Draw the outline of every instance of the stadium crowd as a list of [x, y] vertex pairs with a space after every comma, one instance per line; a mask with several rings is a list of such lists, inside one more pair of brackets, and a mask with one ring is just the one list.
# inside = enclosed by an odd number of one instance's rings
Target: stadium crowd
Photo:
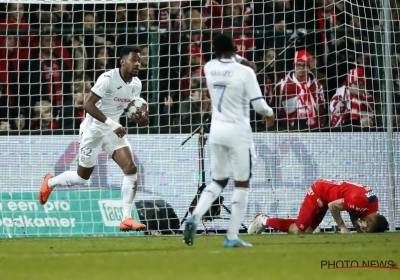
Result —
[[[222, 0], [208, 1], [179, 1], [139, 4], [52, 4], [40, 5], [11, 3], [1, 6], [0, 23], [0, 130], [40, 130], [77, 129], [84, 118], [83, 103], [97, 77], [105, 71], [118, 67], [118, 51], [122, 46], [136, 44], [141, 48], [141, 70], [139, 76], [143, 84], [142, 97], [150, 102], [151, 127], [197, 126], [210, 113], [211, 107], [204, 79], [203, 65], [212, 58], [212, 38], [222, 30], [232, 32], [239, 55], [257, 64], [258, 72], [265, 68], [263, 74], [257, 74], [262, 91], [269, 105], [275, 109], [279, 130], [304, 130], [351, 126], [372, 127], [380, 126], [377, 116], [381, 110], [375, 106], [383, 103], [379, 81], [374, 70], [376, 47], [374, 27], [380, 24], [379, 15], [380, 9], [378, 0], [307, 0], [303, 1], [285, 0]], [[294, 48], [289, 49], [266, 69], [265, 67], [287, 44], [288, 34], [298, 28], [306, 28], [310, 34]], [[393, 47], [394, 113], [399, 112], [400, 90], [399, 75], [400, 49]], [[393, 27], [398, 29], [400, 1], [392, 1]], [[255, 131], [263, 131], [261, 120], [252, 112], [252, 124]], [[400, 119], [394, 118], [394, 125], [400, 124]], [[128, 127], [136, 124], [125, 123], [126, 119], [122, 123]]]

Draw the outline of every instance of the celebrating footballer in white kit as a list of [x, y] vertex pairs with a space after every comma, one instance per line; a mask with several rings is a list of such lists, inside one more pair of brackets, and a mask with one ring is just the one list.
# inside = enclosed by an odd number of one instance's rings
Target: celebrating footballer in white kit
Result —
[[192, 216], [186, 222], [184, 233], [184, 242], [189, 245], [193, 244], [198, 222], [217, 198], [227, 183], [232, 172], [235, 183], [235, 188], [232, 198], [232, 210], [230, 223], [224, 243], [224, 247], [253, 247], [237, 237], [247, 207], [249, 183], [253, 158], [255, 152], [250, 121], [250, 102], [256, 112], [264, 116], [267, 127], [272, 126], [275, 120], [273, 111], [267, 104], [263, 97], [253, 69], [238, 63], [235, 58], [235, 46], [232, 37], [222, 34], [215, 37], [213, 44], [215, 54], [217, 58], [208, 62], [204, 68], [207, 84], [213, 107], [210, 134], [210, 158], [212, 181], [203, 191]]
[[[126, 131], [118, 121], [129, 104], [135, 97], [139, 97], [142, 87], [141, 81], [137, 77], [140, 65], [140, 49], [136, 46], [127, 46], [121, 49], [120, 58], [121, 67], [103, 73], [98, 79], [85, 102], [84, 108], [87, 113], [85, 120], [81, 123], [80, 130], [79, 163], [77, 171], [67, 171], [55, 177], [51, 174], [46, 175], [38, 196], [39, 202], [44, 205], [55, 187], [61, 185], [69, 186], [86, 184], [90, 177], [96, 164], [99, 153], [103, 150], [119, 165], [124, 174], [122, 188], [123, 220], [120, 224], [120, 229], [124, 231], [145, 229], [146, 226], [134, 220], [131, 216], [134, 198], [137, 190], [137, 169], [133, 159], [130, 142], [125, 138]], [[147, 110], [146, 115], [132, 114], [131, 120], [141, 125], [147, 125], [149, 121], [149, 115]]]

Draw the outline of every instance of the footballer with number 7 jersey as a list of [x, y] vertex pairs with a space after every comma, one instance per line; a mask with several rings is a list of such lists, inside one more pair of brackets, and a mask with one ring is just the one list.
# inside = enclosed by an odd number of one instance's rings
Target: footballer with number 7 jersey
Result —
[[217, 58], [207, 62], [204, 68], [208, 89], [212, 103], [212, 119], [210, 133], [210, 160], [212, 181], [203, 191], [191, 218], [187, 219], [183, 235], [184, 242], [189, 245], [193, 245], [197, 227], [200, 220], [227, 184], [232, 172], [235, 185], [232, 197], [232, 210], [230, 223], [227, 230], [227, 235], [223, 244], [225, 248], [246, 247], [252, 247], [252, 244], [245, 242], [238, 237], [238, 233], [247, 208], [249, 184], [253, 159], [255, 152], [250, 121], [250, 103], [256, 112], [262, 115], [267, 127], [272, 126], [275, 120], [273, 111], [267, 104], [262, 94], [253, 69], [237, 62], [238, 58], [235, 53], [236, 48], [232, 37], [225, 34], [220, 34], [215, 37], [213, 41], [214, 52]]
[[362, 185], [350, 182], [335, 180], [318, 180], [308, 190], [302, 205], [297, 219], [270, 218], [263, 213], [258, 214], [248, 228], [248, 233], [253, 234], [253, 233], [260, 234], [268, 227], [284, 232], [294, 234], [313, 233], [314, 231], [322, 221], [328, 209], [329, 209], [333, 217], [339, 228], [341, 233], [349, 233], [350, 231], [346, 226], [340, 214], [341, 211], [347, 211], [354, 227], [359, 233], [364, 232], [368, 233], [377, 232], [384, 232], [388, 226], [388, 222], [383, 215], [378, 214], [378, 199], [372, 190]]
[[[131, 216], [134, 199], [137, 189], [137, 169], [134, 161], [130, 143], [125, 137], [126, 131], [119, 122], [121, 115], [135, 97], [139, 97], [142, 87], [141, 82], [138, 78], [140, 63], [140, 49], [136, 46], [127, 46], [121, 49], [120, 58], [121, 67], [103, 73], [98, 79], [84, 105], [87, 115], [80, 127], [80, 142], [78, 158], [79, 162], [77, 171], [67, 171], [55, 177], [51, 174], [46, 175], [38, 196], [39, 201], [42, 205], [46, 204], [51, 193], [54, 188], [61, 185], [65, 186], [82, 185], [87, 183], [94, 169], [99, 154], [103, 149], [119, 165], [124, 174], [122, 188], [123, 219], [120, 224], [120, 230], [125, 231], [146, 229], [145, 225], [137, 222]], [[146, 116], [137, 113], [131, 115], [129, 119], [141, 125], [149, 125], [149, 115], [146, 109]]]

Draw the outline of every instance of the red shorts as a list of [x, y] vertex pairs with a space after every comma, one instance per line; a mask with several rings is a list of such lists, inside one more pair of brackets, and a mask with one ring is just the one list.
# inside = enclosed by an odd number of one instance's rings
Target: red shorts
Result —
[[295, 223], [300, 230], [304, 232], [309, 228], [315, 230], [320, 223], [323, 219], [328, 209], [327, 203], [321, 200], [318, 195], [314, 192], [312, 188], [310, 188], [307, 193], [299, 212], [298, 217]]

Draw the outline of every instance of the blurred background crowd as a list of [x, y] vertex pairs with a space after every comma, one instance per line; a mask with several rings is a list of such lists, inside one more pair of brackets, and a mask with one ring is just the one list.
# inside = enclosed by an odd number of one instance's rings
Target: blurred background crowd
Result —
[[[210, 114], [211, 106], [204, 78], [203, 65], [212, 58], [211, 40], [217, 33], [229, 32], [233, 35], [237, 49], [237, 53], [257, 65], [257, 75], [261, 89], [269, 105], [275, 109], [277, 120], [276, 129], [283, 131], [337, 131], [347, 127], [351, 131], [356, 127], [373, 129], [385, 127], [385, 106], [388, 92], [383, 87], [381, 70], [382, 48], [382, 9], [380, 0], [268, 0], [209, 0], [205, 1], [177, 1], [134, 4], [32, 4], [10, 3], [0, 5], [0, 131], [40, 130], [76, 131], [85, 116], [82, 105], [91, 88], [101, 73], [119, 66], [119, 49], [126, 45], [138, 44], [141, 50], [141, 71], [139, 75], [143, 85], [142, 95], [150, 104], [150, 127], [157, 133], [189, 130], [201, 123]], [[400, 79], [399, 75], [400, 49], [396, 45], [399, 23], [400, 1], [390, 1], [392, 25], [390, 52], [392, 56], [393, 108], [393, 126], [400, 124]], [[289, 49], [268, 67], [264, 68], [287, 44], [288, 36], [298, 28], [306, 28], [309, 34], [293, 48]], [[254, 131], [266, 131], [259, 117], [252, 111], [251, 121]], [[122, 123], [128, 127], [137, 127], [122, 117]]]

